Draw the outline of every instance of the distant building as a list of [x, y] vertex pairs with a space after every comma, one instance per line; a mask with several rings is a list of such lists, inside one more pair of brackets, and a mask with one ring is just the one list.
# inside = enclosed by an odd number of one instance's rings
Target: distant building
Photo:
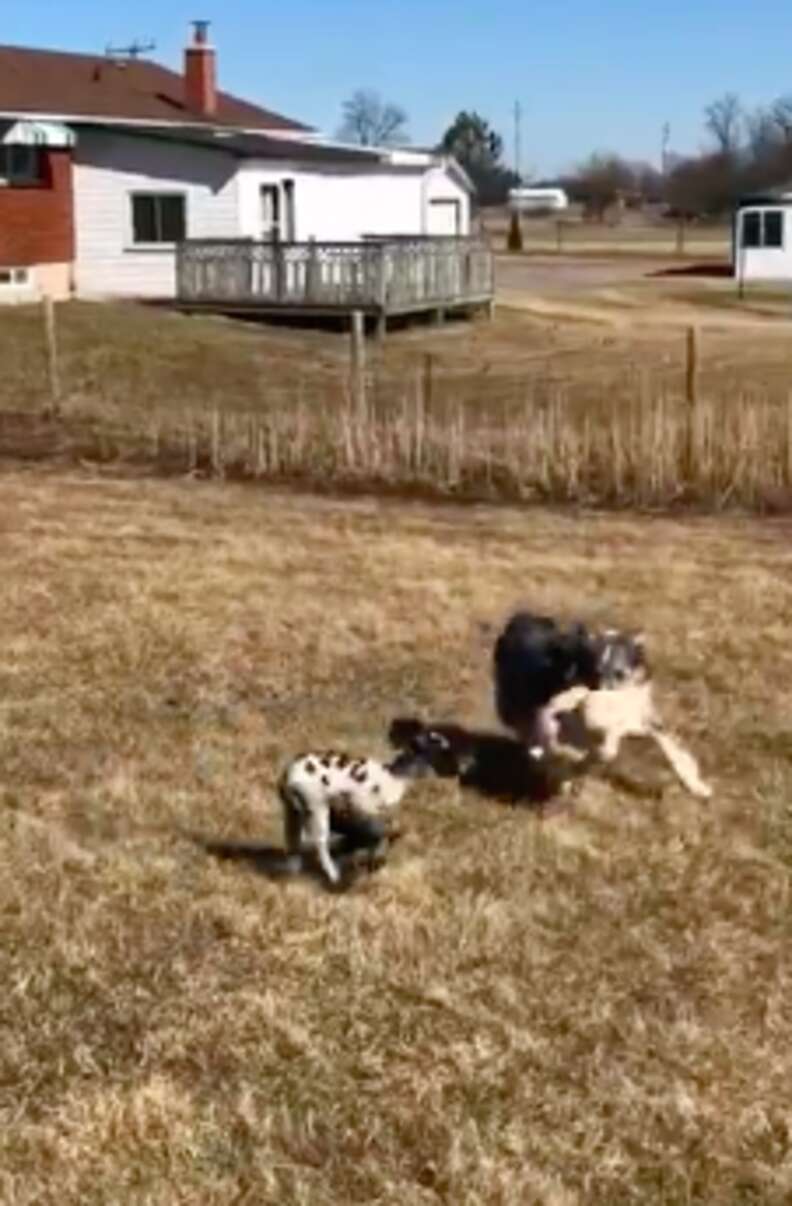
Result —
[[569, 207], [569, 200], [566, 191], [559, 187], [535, 187], [526, 186], [510, 189], [508, 195], [508, 203], [510, 208], [516, 212], [547, 211], [563, 211]]
[[782, 281], [792, 284], [792, 190], [781, 190], [741, 198], [734, 213], [732, 240], [732, 263], [734, 276], [741, 281], [765, 282]]

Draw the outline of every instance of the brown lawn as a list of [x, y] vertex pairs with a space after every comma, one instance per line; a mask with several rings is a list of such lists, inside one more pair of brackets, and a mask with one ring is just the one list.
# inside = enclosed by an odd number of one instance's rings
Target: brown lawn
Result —
[[[779, 521], [689, 521], [313, 500], [237, 486], [137, 481], [10, 467], [0, 482], [1, 790], [0, 1198], [5, 1203], [311, 1203], [453, 1204], [786, 1203], [792, 1199], [790, 897], [792, 746], [789, 735], [790, 528]], [[706, 807], [686, 798], [650, 754], [628, 753], [629, 767], [647, 783], [644, 799], [586, 781], [572, 817], [542, 821], [435, 781], [418, 785], [403, 807], [407, 834], [383, 871], [334, 896], [309, 881], [272, 882], [242, 863], [215, 861], [185, 834], [277, 842], [280, 827], [273, 783], [286, 757], [314, 744], [383, 752], [386, 724], [397, 711], [486, 722], [489, 712], [487, 626], [518, 602], [646, 627], [667, 715], [700, 757], [717, 790]]]

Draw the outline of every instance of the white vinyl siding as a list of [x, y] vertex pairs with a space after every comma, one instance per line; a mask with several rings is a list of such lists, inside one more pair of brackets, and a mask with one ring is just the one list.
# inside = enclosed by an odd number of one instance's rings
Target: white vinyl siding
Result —
[[172, 242], [136, 244], [133, 217], [133, 198], [137, 195], [176, 195], [184, 198], [184, 220], [186, 237], [231, 238], [240, 234], [237, 188], [237, 159], [225, 152], [110, 131], [80, 131], [75, 158], [76, 289], [80, 296], [116, 296], [169, 297], [175, 294], [175, 252]]
[[368, 235], [420, 235], [450, 231], [433, 231], [432, 200], [459, 201], [460, 234], [469, 234], [469, 196], [443, 168], [423, 169], [387, 168], [364, 170], [324, 167], [311, 170], [294, 163], [267, 163], [263, 161], [250, 161], [240, 166], [239, 194], [241, 231], [247, 237], [260, 238], [262, 229], [261, 210], [261, 186], [283, 186], [283, 181], [293, 181], [293, 199], [296, 241], [356, 241]]

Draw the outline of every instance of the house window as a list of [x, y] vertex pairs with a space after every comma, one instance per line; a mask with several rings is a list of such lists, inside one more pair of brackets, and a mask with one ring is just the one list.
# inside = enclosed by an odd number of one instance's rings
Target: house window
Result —
[[12, 286], [27, 285], [29, 282], [29, 270], [26, 268], [0, 268], [0, 288]]
[[186, 198], [184, 194], [134, 194], [131, 196], [133, 244], [170, 244], [179, 242], [186, 237]]
[[35, 146], [19, 145], [0, 146], [0, 186], [15, 186], [37, 184], [40, 180], [40, 156], [39, 151]]
[[755, 210], [744, 213], [742, 217], [742, 236], [741, 243], [744, 248], [782, 248], [784, 244], [784, 214], [782, 210]]

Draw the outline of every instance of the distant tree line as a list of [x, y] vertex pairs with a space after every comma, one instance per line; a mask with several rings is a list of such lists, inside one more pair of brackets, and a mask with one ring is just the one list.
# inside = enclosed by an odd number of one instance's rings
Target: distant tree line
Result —
[[[792, 95], [780, 97], [767, 106], [748, 112], [734, 93], [726, 93], [706, 107], [703, 118], [709, 144], [699, 155], [683, 157], [669, 153], [661, 171], [649, 163], [631, 161], [613, 152], [597, 152], [555, 182], [565, 187], [573, 200], [581, 203], [590, 217], [601, 220], [616, 201], [628, 207], [652, 203], [662, 204], [669, 215], [684, 218], [718, 218], [731, 210], [738, 197], [792, 183]], [[461, 110], [443, 135], [437, 149], [454, 156], [467, 172], [475, 187], [479, 206], [504, 204], [510, 189], [521, 183], [519, 176], [503, 162], [503, 140], [486, 119], [474, 111]], [[360, 90], [344, 103], [341, 137], [368, 145], [392, 145], [408, 142], [408, 115], [399, 105], [381, 100], [375, 92]]]
[[569, 175], [565, 182], [572, 196], [586, 205], [594, 215], [601, 216], [619, 196], [625, 201], [663, 201], [669, 215], [688, 219], [721, 217], [730, 211], [739, 197], [792, 184], [792, 95], [780, 97], [768, 106], [747, 112], [734, 93], [726, 93], [705, 108], [704, 123], [709, 145], [698, 155], [685, 157], [668, 155], [664, 174], [648, 165], [631, 163], [613, 153], [594, 155]]

